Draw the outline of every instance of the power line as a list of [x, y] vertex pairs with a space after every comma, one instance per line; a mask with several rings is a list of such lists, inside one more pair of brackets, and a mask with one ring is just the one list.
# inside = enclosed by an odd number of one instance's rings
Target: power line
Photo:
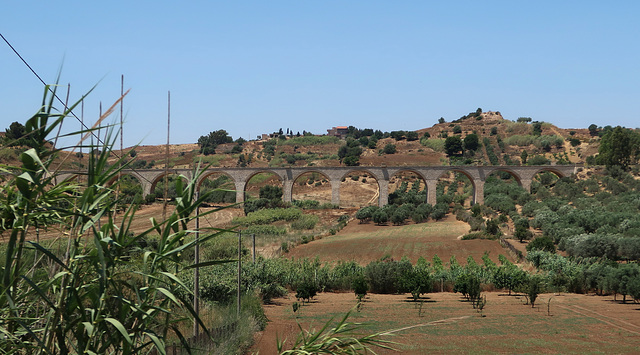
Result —
[[[57, 101], [67, 107], [65, 103], [58, 96], [55, 91], [48, 87], [46, 83], [38, 74], [32, 67], [20, 54], [10, 42], [6, 38], [1, 32], [0, 36], [4, 41], [11, 49], [15, 54], [40, 82], [53, 94]], [[77, 115], [71, 110], [69, 110], [69, 114], [71, 114], [77, 121], [81, 123], [81, 127], [89, 131], [90, 134], [96, 138], [99, 144], [106, 144], [101, 139], [99, 135], [97, 135], [84, 124], [84, 121], [77, 117]], [[115, 152], [113, 151], [111, 152], [119, 159], [123, 158]], [[152, 182], [147, 179], [141, 174], [139, 175], [148, 182]], [[133, 167], [129, 170], [136, 171]]]

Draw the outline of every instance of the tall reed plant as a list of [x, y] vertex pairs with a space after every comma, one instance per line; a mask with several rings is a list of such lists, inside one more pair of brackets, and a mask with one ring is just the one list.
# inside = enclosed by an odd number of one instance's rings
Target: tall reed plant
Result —
[[[41, 109], [25, 123], [26, 134], [32, 138], [33, 146], [19, 155], [20, 165], [0, 167], [7, 178], [7, 183], [0, 187], [0, 206], [4, 228], [10, 234], [4, 255], [4, 264], [0, 272], [0, 353], [65, 354], [74, 353], [97, 354], [124, 354], [158, 352], [164, 355], [166, 339], [177, 338], [188, 348], [186, 337], [180, 330], [182, 323], [198, 322], [206, 333], [208, 329], [194, 310], [190, 289], [176, 276], [180, 271], [198, 266], [181, 261], [180, 255], [195, 246], [219, 235], [223, 230], [211, 231], [201, 238], [185, 238], [196, 231], [187, 226], [195, 217], [196, 208], [209, 196], [203, 194], [196, 198], [196, 183], [203, 170], [196, 167], [189, 182], [176, 181], [176, 209], [166, 220], [152, 220], [149, 228], [139, 234], [131, 229], [137, 207], [133, 204], [116, 220], [115, 186], [109, 184], [130, 164], [124, 156], [110, 162], [114, 137], [108, 133], [103, 143], [86, 143], [97, 127], [116, 107], [122, 97], [101, 117], [94, 127], [69, 134], [80, 138], [78, 145], [90, 149], [89, 161], [84, 171], [80, 172], [84, 179], [59, 181], [57, 172], [51, 168], [60, 148], [52, 148], [49, 139], [82, 99], [64, 110], [55, 110], [54, 101], [57, 85], [45, 87]], [[31, 239], [35, 229], [53, 225], [62, 225], [61, 240], [65, 241], [66, 247], [61, 254]], [[152, 234], [158, 236], [158, 242], [149, 248], [143, 240]], [[204, 267], [226, 261], [215, 260], [198, 265]]]

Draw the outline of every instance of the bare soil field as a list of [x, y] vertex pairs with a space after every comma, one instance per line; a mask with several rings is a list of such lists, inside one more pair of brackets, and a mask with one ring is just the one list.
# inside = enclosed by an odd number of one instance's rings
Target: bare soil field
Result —
[[498, 255], [502, 254], [513, 261], [507, 250], [501, 247], [498, 241], [488, 240], [459, 240], [458, 238], [469, 231], [469, 224], [455, 220], [455, 216], [449, 216], [441, 221], [399, 226], [378, 226], [373, 223], [359, 224], [357, 220], [353, 220], [338, 234], [295, 247], [286, 257], [302, 258], [306, 257], [313, 258], [317, 257], [322, 261], [355, 260], [363, 265], [388, 255], [397, 260], [406, 255], [414, 264], [420, 256], [431, 260], [436, 253], [446, 264], [453, 254], [461, 264], [466, 264], [467, 257], [472, 256], [479, 264], [484, 253], [488, 252], [490, 257], [494, 262], [498, 263]]
[[[534, 308], [526, 304], [523, 296], [509, 296], [500, 292], [486, 292], [487, 302], [482, 316], [457, 293], [430, 293], [423, 297], [422, 309], [406, 295], [392, 295], [370, 294], [359, 312], [354, 310], [349, 318], [350, 322], [366, 323], [360, 334], [390, 331], [391, 335], [382, 338], [399, 343], [394, 347], [400, 351], [391, 351], [375, 348], [379, 354], [448, 354], [452, 353], [481, 354], [499, 353], [504, 354], [518, 353], [571, 354], [598, 353], [637, 354], [640, 347], [640, 304], [613, 302], [613, 297], [569, 294], [541, 294]], [[250, 352], [263, 355], [276, 354], [276, 339], [285, 340], [289, 348], [299, 333], [298, 323], [305, 330], [314, 329], [319, 330], [329, 319], [334, 318], [334, 324], [357, 304], [353, 293], [321, 293], [313, 300], [294, 313], [291, 307], [296, 298], [291, 295], [264, 307], [269, 321], [266, 329], [255, 336], [255, 344]]]

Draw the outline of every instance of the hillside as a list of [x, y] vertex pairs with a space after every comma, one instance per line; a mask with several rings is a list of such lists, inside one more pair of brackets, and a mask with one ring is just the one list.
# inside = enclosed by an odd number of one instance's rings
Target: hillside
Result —
[[[597, 134], [592, 136], [587, 128], [563, 129], [549, 123], [526, 122], [526, 117], [515, 120], [504, 119], [500, 112], [483, 112], [477, 111], [450, 122], [443, 122], [411, 132], [400, 131], [382, 132], [371, 129], [356, 129], [352, 136], [358, 140], [356, 148], [362, 149], [356, 165], [365, 166], [455, 165], [460, 164], [499, 165], [522, 164], [521, 152], [526, 151], [529, 157], [536, 157], [538, 163], [565, 164], [581, 164], [586, 162], [586, 158], [597, 153], [600, 139]], [[347, 141], [343, 138], [307, 135], [298, 137], [293, 135], [265, 140], [239, 141], [233, 142], [232, 136], [226, 138], [233, 143], [216, 144], [214, 154], [202, 155], [198, 144], [176, 144], [170, 146], [170, 167], [179, 168], [190, 167], [199, 160], [217, 167], [249, 166], [254, 167], [315, 166], [336, 166], [349, 164], [346, 158], [341, 162], [340, 149]], [[129, 154], [138, 161], [133, 164], [133, 168], [164, 168], [166, 145], [156, 146], [142, 145], [134, 148], [135, 153], [130, 154], [131, 147], [122, 152], [114, 150], [118, 156]], [[472, 134], [478, 135], [479, 146], [475, 151], [467, 150], [458, 158], [450, 159], [445, 152], [445, 137], [458, 136], [462, 140]], [[87, 151], [61, 152], [58, 164], [64, 169], [73, 169], [86, 165]], [[0, 162], [7, 164], [16, 163], [19, 148], [4, 149], [0, 157]], [[384, 152], [387, 145], [395, 146], [395, 153]]]
[[[489, 111], [480, 113], [473, 112], [454, 121], [438, 123], [430, 127], [416, 130], [417, 136], [402, 131], [382, 132], [370, 130], [358, 130], [352, 136], [358, 139], [361, 152], [357, 164], [361, 166], [391, 166], [467, 164], [490, 165], [501, 165], [522, 164], [522, 152], [526, 150], [528, 157], [539, 157], [537, 161], [542, 164], [584, 164], [587, 157], [597, 154], [600, 140], [598, 135], [591, 135], [587, 128], [563, 129], [546, 122], [527, 122], [526, 117], [515, 120], [504, 119], [500, 112]], [[340, 161], [340, 149], [347, 140], [328, 136], [292, 136], [271, 139], [219, 144], [215, 148], [215, 154], [199, 154], [199, 144], [179, 144], [170, 146], [170, 167], [187, 167], [200, 160], [213, 166], [226, 167], [245, 166], [258, 167], [309, 166], [343, 166], [347, 161]], [[138, 168], [164, 168], [166, 146], [140, 146], [135, 148]], [[445, 152], [444, 144], [446, 137], [457, 136], [463, 140], [471, 134], [477, 134], [480, 145], [474, 152], [467, 150], [457, 159], [450, 160]], [[395, 154], [384, 153], [387, 145], [395, 145]], [[366, 136], [367, 131], [378, 133], [379, 140], [375, 135]]]

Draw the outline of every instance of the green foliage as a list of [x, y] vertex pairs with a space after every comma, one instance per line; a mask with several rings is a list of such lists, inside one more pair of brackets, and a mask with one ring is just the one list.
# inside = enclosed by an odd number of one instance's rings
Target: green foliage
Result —
[[[122, 159], [107, 165], [114, 138], [107, 134], [105, 146], [91, 146], [86, 171], [86, 183], [56, 182], [56, 174], [50, 167], [56, 152], [47, 148], [47, 138], [78, 103], [59, 113], [54, 113], [53, 102], [56, 86], [46, 86], [42, 107], [25, 125], [25, 134], [31, 134], [38, 145], [20, 154], [21, 166], [12, 172], [1, 191], [2, 207], [15, 212], [10, 220], [11, 232], [6, 243], [5, 266], [2, 270], [2, 293], [0, 297], [0, 328], [3, 334], [0, 349], [4, 353], [45, 353], [52, 354], [75, 353], [145, 353], [154, 348], [163, 353], [170, 332], [184, 340], [178, 329], [182, 322], [191, 325], [194, 318], [208, 335], [208, 329], [193, 311], [190, 297], [182, 297], [190, 291], [173, 272], [191, 268], [190, 264], [182, 262], [179, 255], [217, 235], [202, 238], [198, 241], [185, 241], [193, 231], [188, 226], [203, 199], [195, 200], [195, 183], [203, 171], [194, 170], [192, 183], [183, 185], [181, 179], [176, 179], [176, 209], [165, 221], [151, 221], [151, 228], [141, 233], [135, 233], [128, 228], [135, 217], [135, 207], [129, 208], [115, 223], [114, 214], [117, 201], [112, 196], [115, 191], [107, 187], [126, 164]], [[34, 225], [43, 228], [53, 224], [61, 224], [68, 241], [66, 251], [60, 253], [42, 244], [24, 241]], [[152, 232], [158, 235], [156, 242], [141, 250], [141, 242]], [[37, 264], [27, 265], [24, 258], [38, 250]]]
[[478, 149], [479, 145], [479, 139], [477, 134], [470, 134], [465, 137], [463, 141], [465, 150], [469, 150], [474, 151]]
[[360, 301], [366, 296], [368, 289], [368, 284], [364, 275], [357, 275], [359, 276], [355, 277], [353, 281], [351, 286], [354, 291], [355, 294], [359, 301]]
[[499, 161], [497, 156], [494, 151], [489, 138], [488, 137], [484, 137], [483, 139], [483, 143], [491, 164], [494, 165], [499, 165]]
[[525, 271], [519, 268], [515, 265], [507, 261], [506, 263], [499, 267], [496, 271], [493, 276], [493, 283], [496, 288], [501, 289], [507, 289], [510, 295], [512, 291], [520, 288], [527, 280], [527, 275]]
[[538, 275], [533, 275], [528, 279], [527, 289], [527, 293], [531, 306], [534, 307], [539, 294], [544, 292], [544, 286], [542, 277]]
[[292, 202], [293, 206], [300, 208], [304, 210], [312, 209], [316, 209], [320, 208], [320, 204], [319, 201], [315, 200], [295, 200]]
[[380, 225], [386, 224], [389, 219], [389, 217], [386, 211], [381, 209], [377, 210], [372, 213], [372, 219], [375, 224]]
[[346, 322], [350, 314], [349, 311], [333, 328], [331, 325], [333, 318], [326, 323], [319, 331], [312, 330], [308, 331], [304, 330], [300, 326], [300, 334], [290, 350], [284, 350], [284, 342], [278, 341], [277, 350], [280, 355], [332, 354], [363, 354], [374, 353], [371, 347], [375, 346], [383, 349], [394, 350], [390, 345], [395, 344], [380, 338], [383, 333], [377, 333], [358, 337], [351, 335], [359, 331], [361, 324]]
[[570, 256], [571, 255], [585, 257], [605, 257], [609, 259], [616, 260], [618, 253], [618, 245], [617, 240], [621, 237], [618, 235], [614, 235], [595, 233], [593, 234], [584, 234], [572, 236], [565, 239], [564, 248]]
[[479, 298], [481, 291], [481, 282], [478, 276], [472, 273], [464, 272], [456, 278], [453, 291], [456, 293], [460, 293], [467, 299], [472, 302], [473, 302]]
[[247, 216], [250, 213], [263, 209], [285, 208], [286, 205], [280, 200], [274, 199], [258, 198], [260, 199], [252, 199], [244, 202], [243, 206], [244, 212]]
[[318, 289], [317, 285], [313, 281], [309, 280], [305, 280], [300, 284], [296, 287], [296, 293], [295, 297], [300, 301], [301, 299], [304, 304], [305, 299], [308, 302], [317, 295]]
[[436, 152], [444, 152], [445, 150], [445, 139], [439, 138], [434, 138], [430, 139], [425, 137], [423, 137], [420, 141], [421, 144], [435, 151]]
[[501, 233], [500, 230], [498, 221], [495, 219], [491, 219], [486, 222], [486, 226], [485, 231], [489, 234], [495, 236], [499, 235]]
[[396, 261], [392, 259], [383, 259], [372, 262], [366, 266], [364, 271], [369, 283], [371, 291], [375, 293], [399, 293], [402, 289], [402, 275], [411, 271], [412, 269], [412, 265], [408, 260], [404, 259], [400, 261]]
[[418, 140], [418, 133], [414, 131], [406, 131], [405, 135], [408, 142], [409, 141], [413, 141]]
[[446, 204], [442, 203], [437, 203], [436, 206], [435, 204], [431, 213], [431, 218], [437, 221], [445, 217], [446, 213], [448, 212], [449, 208]]
[[481, 232], [473, 232], [466, 234], [462, 236], [461, 240], [485, 239], [492, 240], [497, 239], [497, 235], [491, 234], [487, 232], [479, 231]]
[[428, 266], [425, 262], [418, 263], [410, 269], [405, 269], [400, 279], [401, 287], [403, 291], [411, 292], [414, 302], [419, 300], [421, 294], [427, 293], [432, 291], [432, 286], [433, 280]]
[[259, 198], [262, 198], [270, 200], [278, 200], [282, 199], [283, 192], [281, 187], [277, 186], [269, 185], [265, 185], [260, 188], [259, 193]]
[[532, 135], [536, 136], [540, 136], [542, 132], [542, 122], [537, 122], [537, 121], [532, 123]]
[[251, 225], [244, 229], [243, 233], [245, 234], [268, 235], [273, 236], [280, 235], [284, 235], [287, 233], [287, 229], [285, 227], [281, 227], [272, 225]]
[[291, 223], [291, 228], [295, 230], [310, 230], [314, 229], [320, 218], [316, 215], [305, 214], [301, 215], [299, 219]]
[[359, 220], [361, 224], [362, 223], [365, 223], [372, 219], [373, 215], [373, 213], [379, 209], [377, 206], [367, 206], [358, 210], [355, 215], [355, 218]]
[[228, 143], [232, 143], [233, 141], [232, 136], [231, 138], [225, 130], [221, 129], [219, 130], [210, 132], [208, 135], [202, 136], [199, 138], [197, 143], [200, 147], [200, 153], [207, 155], [215, 152], [215, 149], [218, 145]]
[[359, 158], [362, 153], [362, 149], [359, 145], [358, 141], [350, 137], [346, 139], [345, 144], [340, 147], [338, 151], [338, 156], [341, 162], [348, 166], [355, 166], [359, 164]]
[[244, 217], [237, 217], [231, 223], [242, 226], [247, 226], [265, 224], [269, 224], [279, 220], [290, 221], [298, 220], [303, 214], [301, 210], [297, 208], [276, 208], [272, 209], [263, 209], [250, 213]]
[[462, 130], [460, 126], [459, 125], [455, 125], [452, 130], [454, 134], [461, 134], [462, 132]]
[[311, 146], [320, 145], [337, 144], [341, 141], [339, 137], [331, 136], [317, 136], [312, 135], [308, 136], [293, 137], [288, 139], [285, 141], [278, 142], [282, 145], [299, 146]]
[[463, 150], [463, 146], [462, 141], [459, 136], [450, 136], [452, 137], [447, 137], [444, 143], [444, 149], [448, 156], [458, 156], [462, 155]]
[[570, 140], [569, 141], [572, 147], [576, 147], [580, 145], [581, 143], [580, 139], [576, 138], [570, 138]]
[[608, 132], [602, 137], [597, 158], [597, 162], [608, 167], [613, 166], [620, 166], [623, 170], [627, 170], [631, 164], [635, 164], [640, 156], [640, 134], [631, 130], [617, 126], [613, 130]]
[[552, 239], [548, 236], [541, 236], [534, 239], [527, 245], [526, 249], [528, 252], [532, 250], [541, 250], [550, 252], [555, 254], [556, 248]]
[[383, 149], [383, 153], [386, 154], [395, 154], [396, 152], [396, 148], [395, 144], [389, 143], [388, 144], [387, 143]]
[[532, 166], [543, 165], [548, 165], [551, 163], [550, 160], [541, 155], [536, 155], [534, 156], [529, 158], [527, 161], [526, 165]]

